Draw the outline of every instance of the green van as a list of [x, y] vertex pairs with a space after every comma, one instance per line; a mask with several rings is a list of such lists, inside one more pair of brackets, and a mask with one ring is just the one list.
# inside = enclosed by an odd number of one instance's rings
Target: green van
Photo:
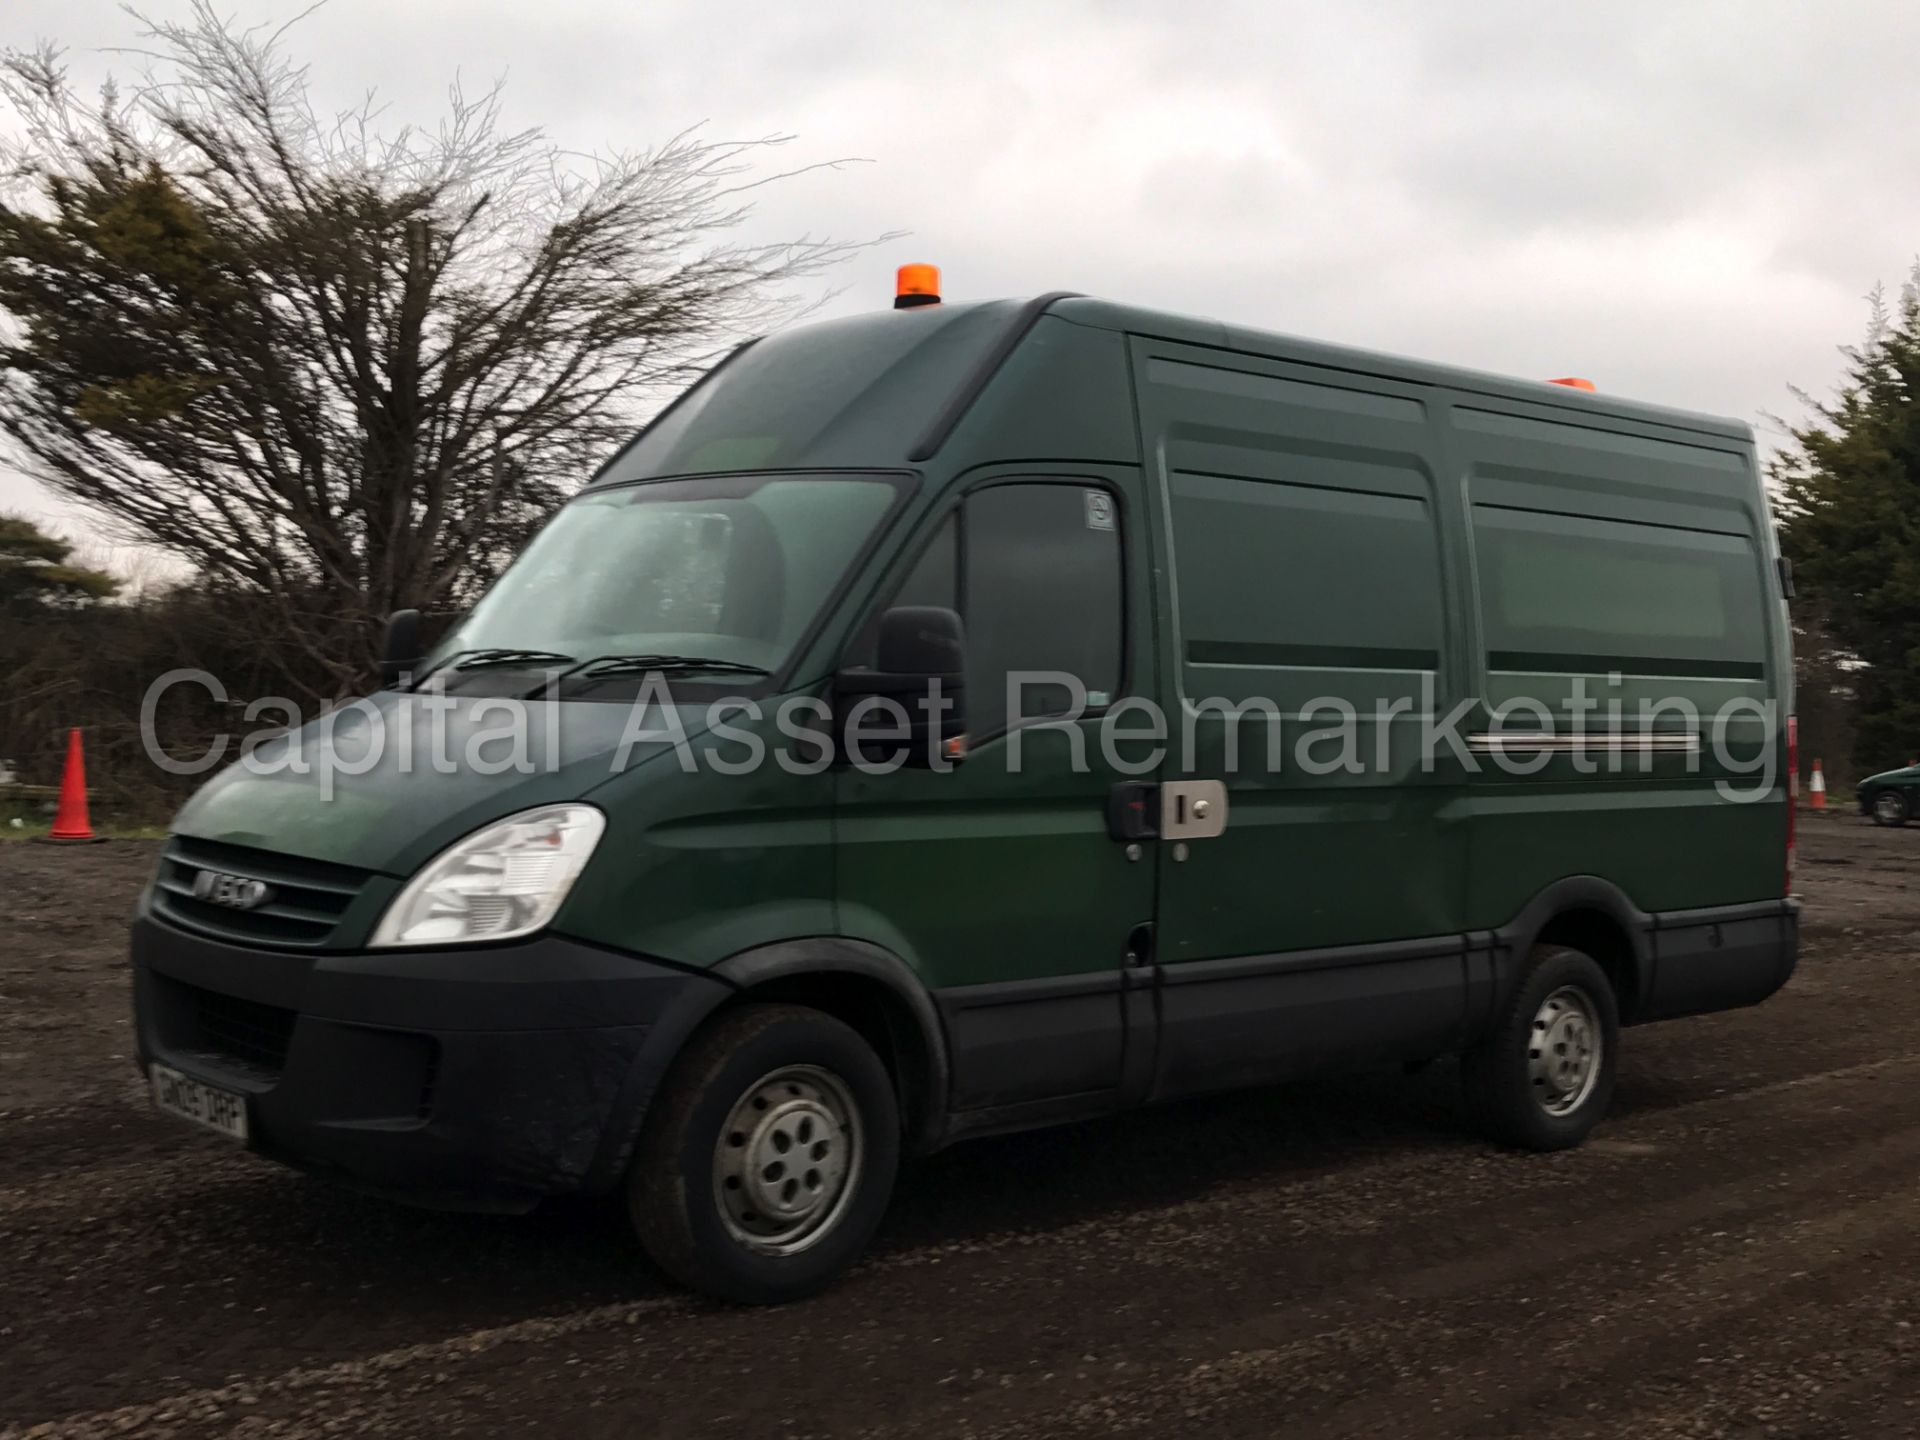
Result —
[[559, 1194], [623, 1194], [646, 1251], [679, 1282], [737, 1301], [782, 1301], [817, 1289], [856, 1260], [880, 1223], [900, 1158], [963, 1140], [1305, 1074], [1460, 1056], [1469, 1107], [1499, 1142], [1543, 1151], [1579, 1142], [1607, 1110], [1623, 1027], [1762, 1001], [1793, 971], [1791, 679], [1783, 571], [1745, 425], [1055, 293], [1032, 301], [924, 304], [792, 329], [741, 347], [607, 462], [434, 651], [415, 657], [410, 616], [395, 617], [389, 687], [228, 765], [183, 808], [132, 930], [140, 1063], [158, 1105], [280, 1160], [417, 1203], [517, 1210]]

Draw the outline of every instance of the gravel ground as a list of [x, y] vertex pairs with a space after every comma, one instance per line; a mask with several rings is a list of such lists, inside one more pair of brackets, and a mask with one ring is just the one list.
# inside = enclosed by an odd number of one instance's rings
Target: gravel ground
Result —
[[782, 1310], [737, 1310], [677, 1295], [651, 1273], [611, 1207], [568, 1204], [516, 1219], [420, 1213], [349, 1194], [256, 1160], [152, 1113], [130, 1064], [123, 923], [154, 848], [134, 841], [73, 850], [0, 844], [0, 1178], [0, 1436], [618, 1435], [699, 1436], [1312, 1436], [1912, 1436], [1920, 1433], [1920, 1114], [1912, 1100], [1920, 1073], [1920, 828], [1884, 832], [1834, 813], [1803, 820], [1804, 953], [1796, 980], [1766, 1007], [1628, 1033], [1613, 1117], [1582, 1150], [1546, 1158], [1498, 1153], [1462, 1129], [1452, 1068], [1287, 1087], [958, 1148], [908, 1169], [873, 1259], [827, 1296]]

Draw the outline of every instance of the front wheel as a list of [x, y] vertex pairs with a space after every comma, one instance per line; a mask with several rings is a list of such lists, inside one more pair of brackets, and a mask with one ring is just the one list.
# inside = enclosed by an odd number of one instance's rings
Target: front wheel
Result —
[[1892, 827], [1904, 826], [1908, 822], [1910, 807], [1905, 795], [1897, 789], [1885, 789], [1873, 798], [1871, 812], [1874, 823], [1881, 826]]
[[1606, 1113], [1613, 1088], [1619, 1029], [1615, 995], [1601, 967], [1584, 953], [1564, 947], [1537, 946], [1494, 1031], [1463, 1058], [1462, 1070], [1469, 1102], [1483, 1128], [1497, 1141], [1519, 1148], [1546, 1151], [1579, 1144]]
[[690, 1288], [740, 1303], [779, 1303], [820, 1290], [859, 1258], [885, 1211], [898, 1163], [900, 1138], [895, 1096], [886, 1068], [856, 1031], [826, 1014], [799, 1006], [764, 1004], [729, 1011], [691, 1041], [648, 1115], [628, 1180], [629, 1210], [643, 1246], [663, 1271]]

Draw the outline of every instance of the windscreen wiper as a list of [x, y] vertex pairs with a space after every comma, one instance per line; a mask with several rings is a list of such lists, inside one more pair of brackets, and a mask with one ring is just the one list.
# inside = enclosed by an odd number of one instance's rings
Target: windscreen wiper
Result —
[[707, 671], [767, 675], [773, 672], [762, 666], [717, 658], [667, 654], [642, 654], [603, 657], [587, 662], [580, 673], [589, 678], [654, 670], [673, 671]]
[[549, 677], [524, 699], [538, 698], [554, 685], [574, 677], [589, 681], [625, 675], [655, 672], [706, 672], [766, 676], [772, 673], [766, 667], [718, 658], [668, 654], [630, 654], [600, 656], [576, 663], [569, 669]]
[[417, 691], [429, 676], [444, 669], [464, 670], [506, 665], [540, 663], [574, 665], [577, 657], [558, 652], [510, 647], [487, 647], [455, 652], [418, 678], [413, 687]]

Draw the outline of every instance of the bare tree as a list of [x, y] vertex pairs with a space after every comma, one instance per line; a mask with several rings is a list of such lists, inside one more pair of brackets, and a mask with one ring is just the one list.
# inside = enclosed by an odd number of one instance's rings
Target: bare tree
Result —
[[24, 122], [20, 138], [0, 144], [0, 353], [0, 428], [42, 480], [191, 562], [212, 579], [277, 597], [288, 649], [344, 687], [366, 675], [377, 617], [402, 606], [460, 606], [654, 399], [691, 379], [736, 338], [788, 319], [799, 306], [791, 282], [819, 274], [856, 248], [830, 239], [766, 245], [731, 240], [758, 186], [801, 172], [762, 173], [761, 160], [788, 137], [719, 142], [688, 131], [653, 149], [595, 157], [569, 153], [537, 129], [503, 130], [498, 86], [472, 99], [455, 86], [441, 127], [382, 132], [376, 103], [323, 116], [280, 31], [237, 30], [201, 1], [180, 24], [145, 19], [142, 83], [86, 101], [73, 90], [54, 49], [5, 54], [0, 91]]

